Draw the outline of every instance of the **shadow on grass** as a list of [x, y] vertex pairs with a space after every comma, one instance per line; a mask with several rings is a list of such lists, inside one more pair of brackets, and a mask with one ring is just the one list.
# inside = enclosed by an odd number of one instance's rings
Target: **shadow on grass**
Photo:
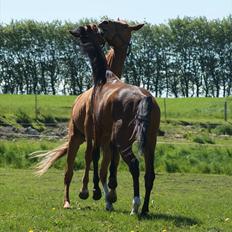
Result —
[[178, 215], [162, 214], [157, 214], [149, 213], [148, 215], [144, 216], [138, 216], [139, 220], [160, 220], [169, 221], [173, 221], [174, 223], [177, 227], [184, 226], [191, 226], [196, 225], [202, 223], [199, 220], [192, 218], [184, 216]]
[[[201, 224], [201, 221], [195, 218], [192, 218], [180, 215], [173, 215], [161, 213], [150, 213], [146, 215], [138, 215], [138, 220], [152, 220], [156, 221], [161, 220], [168, 222], [172, 222], [178, 227], [188, 226], [192, 226]], [[97, 209], [93, 206], [87, 206], [83, 207], [75, 206], [70, 209], [72, 210], [91, 211], [97, 211], [100, 209]], [[117, 213], [121, 213], [130, 216], [130, 211], [126, 210], [114, 210], [111, 212]]]

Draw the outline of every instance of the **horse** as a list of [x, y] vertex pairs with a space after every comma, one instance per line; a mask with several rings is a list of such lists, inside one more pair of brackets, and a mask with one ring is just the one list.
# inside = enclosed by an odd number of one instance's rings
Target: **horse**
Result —
[[[53, 163], [60, 158], [68, 153], [67, 160], [67, 168], [65, 176], [65, 187], [64, 208], [70, 208], [69, 187], [72, 177], [72, 173], [73, 165], [76, 153], [79, 147], [85, 140], [85, 123], [92, 120], [86, 112], [86, 106], [89, 104], [92, 88], [79, 96], [78, 96], [74, 104], [72, 111], [72, 115], [69, 124], [69, 128], [68, 141], [57, 148], [45, 153], [32, 153], [32, 157], [43, 158], [37, 166], [37, 174], [40, 175], [44, 174]], [[128, 46], [129, 46], [132, 32], [140, 29], [145, 24], [140, 24], [131, 26], [124, 22], [118, 21], [112, 21], [108, 20], [99, 24], [99, 27], [102, 31], [102, 35], [111, 47], [106, 56], [107, 62], [112, 71], [120, 77], [122, 72], [124, 62], [127, 54]], [[111, 145], [107, 150], [108, 154], [113, 153], [110, 169], [109, 186], [111, 190], [109, 193], [110, 201], [106, 199], [106, 210], [112, 210], [112, 203], [116, 201], [117, 173], [116, 173], [119, 160], [119, 156], [116, 148]], [[84, 176], [82, 180], [83, 184], [79, 196], [82, 199], [87, 199], [89, 195], [88, 187], [90, 166], [92, 159], [91, 151], [88, 148], [85, 153], [85, 163], [86, 163]], [[94, 190], [93, 198], [97, 200], [101, 197], [101, 192], [98, 186], [99, 178], [94, 178]], [[102, 37], [98, 37], [99, 43], [103, 44]], [[97, 168], [95, 163], [94, 168], [96, 177]], [[89, 130], [93, 130], [92, 129], [89, 122]], [[96, 28], [94, 25], [94, 29], [96, 32]], [[105, 168], [102, 166], [101, 170]]]
[[[109, 68], [96, 35], [90, 26], [88, 25], [72, 31], [71, 34], [80, 39], [80, 45], [89, 57], [92, 69], [94, 85], [92, 93], [90, 105], [88, 105], [89, 111], [92, 115], [93, 130], [90, 132], [90, 136], [86, 135], [87, 141], [87, 148], [92, 149], [93, 157], [94, 161], [99, 147], [106, 149], [112, 144], [117, 147], [123, 159], [126, 163], [132, 176], [133, 182], [134, 197], [133, 197], [131, 214], [137, 214], [140, 206], [139, 175], [139, 162], [132, 150], [132, 144], [137, 139], [140, 152], [144, 155], [145, 165], [145, 196], [141, 214], [143, 215], [149, 213], [149, 205], [150, 195], [155, 177], [154, 166], [154, 154], [160, 121], [160, 109], [155, 99], [147, 90], [131, 85], [122, 82]], [[105, 171], [110, 164], [110, 156], [105, 157]], [[92, 137], [94, 142], [92, 147]], [[103, 156], [108, 155], [103, 152]]]

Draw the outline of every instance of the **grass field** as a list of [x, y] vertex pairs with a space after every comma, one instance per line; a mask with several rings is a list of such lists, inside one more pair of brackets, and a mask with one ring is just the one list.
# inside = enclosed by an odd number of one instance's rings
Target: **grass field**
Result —
[[[78, 192], [83, 171], [76, 171], [71, 189], [72, 209], [67, 211], [62, 208], [63, 190], [63, 169], [65, 165], [65, 158], [59, 160], [55, 165], [56, 169], [51, 169], [45, 176], [38, 178], [33, 175], [32, 167], [37, 160], [29, 160], [28, 154], [34, 151], [51, 149], [64, 142], [61, 140], [20, 138], [8, 140], [0, 140], [0, 231], [26, 231], [30, 232], [45, 231], [127, 231], [131, 232], [150, 231], [172, 232], [187, 231], [228, 232], [232, 231], [232, 199], [231, 195], [232, 173], [232, 146], [231, 142], [232, 128], [232, 98], [227, 98], [228, 106], [228, 123], [224, 123], [224, 98], [184, 98], [182, 99], [166, 99], [166, 122], [164, 115], [164, 99], [158, 99], [162, 114], [161, 129], [165, 131], [165, 137], [158, 137], [158, 143], [156, 151], [156, 170], [157, 176], [150, 203], [150, 213], [148, 217], [144, 218], [129, 216], [132, 197], [132, 180], [125, 164], [121, 161], [119, 171], [118, 201], [115, 205], [115, 211], [110, 213], [104, 210], [104, 200], [94, 202], [91, 198], [85, 201], [78, 199]], [[67, 121], [70, 115], [71, 107], [75, 99], [75, 96], [38, 96], [38, 106], [40, 123], [35, 122], [34, 101], [34, 96], [22, 95], [0, 95], [0, 124], [11, 125], [20, 127], [19, 123], [26, 122], [36, 127], [43, 128], [43, 122]], [[84, 158], [85, 144], [80, 149], [75, 165], [75, 171], [84, 168]], [[143, 174], [141, 172], [141, 194], [144, 195]], [[143, 160], [141, 157], [140, 168], [144, 170]]]
[[[80, 200], [77, 196], [80, 185], [81, 176], [83, 172], [79, 171], [75, 173], [71, 189], [72, 210], [64, 210], [62, 207], [63, 195], [63, 171], [51, 170], [44, 176], [40, 178], [33, 176], [32, 170], [4, 169], [0, 168], [0, 173], [0, 231], [17, 231], [21, 232], [30, 231], [32, 232], [43, 231], [124, 231], [128, 232], [153, 231], [160, 231], [165, 232], [172, 231], [202, 231], [217, 232], [221, 231], [230, 232], [232, 227], [232, 204], [231, 189], [232, 177], [220, 175], [178, 174], [168, 174], [158, 173], [150, 202], [150, 213], [148, 217], [144, 218], [129, 215], [130, 211], [132, 196], [132, 181], [128, 171], [123, 171], [119, 172], [118, 200], [115, 206], [115, 211], [110, 213], [104, 210], [104, 199], [96, 202], [90, 198], [86, 201]], [[143, 197], [144, 191], [142, 173], [141, 174], [141, 194]]]
[[[166, 99], [166, 103], [167, 119], [170, 120], [174, 120], [190, 122], [210, 122], [219, 123], [224, 120], [224, 108], [225, 98], [177, 98], [179, 99], [173, 98], [169, 98], [171, 99]], [[232, 98], [227, 98], [228, 121], [232, 122]], [[164, 99], [158, 99], [159, 104], [161, 108], [162, 112], [161, 111], [164, 120]]]
[[[176, 99], [166, 99], [166, 120], [174, 120], [190, 122], [212, 122], [216, 123], [223, 122], [224, 118], [224, 106], [225, 98], [178, 98]], [[32, 95], [0, 95], [0, 104], [1, 108], [0, 117], [3, 121], [3, 116], [10, 121], [14, 121], [21, 112], [23, 112], [31, 118], [35, 118], [35, 97]], [[52, 117], [56, 118], [60, 120], [68, 120], [70, 115], [72, 105], [76, 97], [74, 96], [54, 96], [41, 95], [37, 96], [38, 102], [38, 107], [40, 114], [46, 117]], [[228, 121], [232, 122], [232, 97], [227, 98], [228, 110]], [[164, 99], [158, 98], [158, 102], [161, 109], [161, 117], [163, 121], [165, 119], [164, 108]]]

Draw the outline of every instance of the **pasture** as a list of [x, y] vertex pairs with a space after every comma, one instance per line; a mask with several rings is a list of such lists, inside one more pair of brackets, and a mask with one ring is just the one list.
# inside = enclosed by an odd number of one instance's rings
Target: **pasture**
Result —
[[[224, 98], [189, 98], [187, 99], [166, 99], [167, 121], [164, 116], [164, 99], [158, 99], [162, 114], [161, 129], [165, 131], [165, 136], [159, 137], [156, 153], [156, 171], [157, 175], [150, 202], [150, 213], [148, 217], [144, 218], [129, 215], [131, 207], [132, 195], [132, 179], [124, 162], [120, 162], [119, 171], [118, 200], [115, 206], [115, 211], [109, 213], [104, 210], [104, 199], [94, 202], [91, 197], [85, 201], [79, 199], [78, 194], [84, 166], [84, 157], [85, 145], [81, 146], [75, 164], [75, 173], [71, 187], [72, 210], [66, 210], [62, 209], [63, 189], [63, 180], [65, 159], [60, 159], [50, 171], [44, 176], [40, 178], [34, 176], [32, 168], [36, 161], [29, 159], [28, 154], [36, 150], [46, 150], [51, 149], [63, 143], [62, 135], [58, 138], [13, 138], [0, 140], [0, 231], [131, 231], [160, 231], [164, 232], [173, 231], [208, 231], [212, 232], [225, 231], [231, 231], [232, 225], [232, 199], [231, 194], [232, 172], [232, 148], [231, 144], [232, 98], [227, 98], [228, 108], [228, 122], [224, 124]], [[53, 130], [46, 126], [50, 123], [57, 128], [62, 121], [66, 124], [70, 116], [71, 106], [75, 100], [75, 96], [38, 96], [38, 120], [35, 120], [34, 103], [34, 96], [18, 95], [0, 95], [0, 103], [1, 107], [0, 118], [1, 127], [11, 126], [15, 128], [16, 133], [22, 129], [25, 123], [35, 128], [40, 128], [42, 134]], [[140, 177], [141, 195], [144, 196], [144, 188], [143, 177], [144, 165], [142, 157], [140, 167], [142, 171]], [[90, 181], [90, 190], [92, 187], [92, 181]], [[138, 149], [135, 143], [134, 150]]]
[[[119, 175], [118, 200], [115, 206], [115, 211], [111, 212], [104, 211], [104, 200], [94, 201], [90, 198], [85, 201], [79, 199], [77, 194], [79, 190], [82, 171], [75, 172], [71, 189], [71, 198], [73, 205], [72, 209], [66, 210], [62, 209], [63, 189], [63, 171], [51, 170], [44, 176], [40, 178], [34, 176], [31, 169], [16, 169], [0, 168], [0, 184], [1, 188], [0, 195], [0, 231], [102, 231], [127, 231], [131, 232], [150, 231], [161, 231], [165, 232], [170, 231], [212, 231], [231, 231], [232, 225], [232, 204], [231, 189], [232, 177], [221, 175], [179, 174], [172, 174], [158, 173], [156, 179], [154, 188], [151, 197], [151, 204], [149, 216], [142, 218], [129, 215], [130, 211], [132, 196], [132, 181], [128, 171], [121, 171]], [[143, 173], [140, 174], [142, 196], [144, 194], [143, 181]]]

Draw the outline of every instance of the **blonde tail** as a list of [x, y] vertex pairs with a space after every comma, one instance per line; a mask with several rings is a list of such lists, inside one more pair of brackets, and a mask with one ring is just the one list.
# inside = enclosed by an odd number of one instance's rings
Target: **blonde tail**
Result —
[[38, 158], [42, 160], [37, 164], [35, 168], [36, 170], [36, 175], [40, 176], [44, 174], [54, 163], [57, 160], [62, 157], [67, 153], [68, 147], [68, 141], [60, 146], [52, 150], [47, 152], [41, 151], [37, 151], [30, 154], [30, 158]]

